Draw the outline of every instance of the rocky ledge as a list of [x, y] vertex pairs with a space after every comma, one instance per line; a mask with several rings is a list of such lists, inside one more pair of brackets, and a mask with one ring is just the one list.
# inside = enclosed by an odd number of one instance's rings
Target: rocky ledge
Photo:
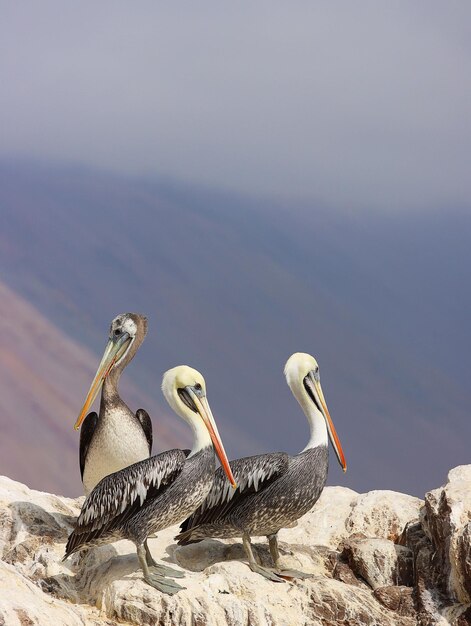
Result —
[[[362, 495], [342, 487], [327, 487], [313, 510], [301, 519], [296, 527], [280, 532], [280, 546], [287, 568], [297, 568], [314, 574], [311, 579], [280, 584], [271, 583], [250, 571], [245, 562], [240, 542], [210, 540], [184, 547], [177, 547], [172, 540], [178, 528], [167, 529], [149, 543], [155, 558], [178, 565], [186, 570], [185, 590], [172, 597], [162, 595], [142, 581], [133, 545], [125, 541], [95, 549], [62, 562], [65, 542], [84, 499], [75, 500], [35, 491], [7, 478], [0, 478], [0, 625], [109, 625], [118, 623], [175, 626], [335, 626], [396, 626], [471, 625], [471, 466], [462, 466], [450, 471], [446, 485], [427, 494], [424, 500], [391, 491], [373, 491]], [[268, 549], [263, 539], [256, 546], [261, 563], [268, 563]]]

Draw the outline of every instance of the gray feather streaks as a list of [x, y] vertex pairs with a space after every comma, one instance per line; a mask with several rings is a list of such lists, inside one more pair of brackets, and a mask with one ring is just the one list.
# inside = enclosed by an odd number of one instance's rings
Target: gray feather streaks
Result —
[[181, 472], [186, 459], [182, 450], [171, 450], [137, 463], [108, 476], [101, 480], [85, 501], [77, 522], [77, 529], [86, 530], [94, 530], [105, 525], [132, 505], [139, 497], [139, 503], [142, 507], [151, 487], [158, 489], [172, 480]]
[[319, 497], [325, 485], [328, 467], [328, 451], [326, 445], [304, 451], [296, 456], [290, 456], [284, 453], [273, 453], [240, 459], [230, 464], [239, 487], [235, 490], [228, 492], [220, 467], [216, 472], [214, 483], [208, 497], [199, 509], [181, 525], [182, 532], [178, 537], [180, 543], [195, 541], [208, 537], [228, 538], [241, 536], [243, 531], [253, 535], [271, 535], [290, 525], [312, 508]]
[[214, 479], [215, 460], [213, 447], [207, 447], [189, 459], [183, 450], [172, 450], [142, 461], [104, 478], [86, 499], [74, 530], [69, 538], [66, 549], [66, 556], [87, 545], [98, 545], [124, 537], [140, 544], [150, 534], [176, 523], [188, 516], [205, 500]]

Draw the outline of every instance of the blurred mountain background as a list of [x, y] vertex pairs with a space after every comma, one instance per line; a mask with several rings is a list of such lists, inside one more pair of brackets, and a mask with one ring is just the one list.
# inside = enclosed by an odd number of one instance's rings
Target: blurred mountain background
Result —
[[154, 418], [155, 451], [190, 443], [188, 428], [165, 406], [159, 386], [165, 369], [185, 362], [204, 372], [212, 407], [230, 457], [275, 450], [300, 451], [309, 435], [306, 421], [283, 379], [283, 366], [292, 352], [306, 350], [318, 358], [325, 395], [348, 460], [346, 476], [332, 457], [329, 480], [361, 491], [390, 488], [420, 495], [444, 481], [449, 467], [471, 462], [470, 270], [471, 264], [471, 3], [416, 3], [265, 1], [254, 3], [184, 2], [63, 2], [44, 0], [40, 3], [2, 3], [0, 12], [0, 472], [35, 487], [74, 496], [81, 492], [78, 463], [78, 435], [73, 426], [101, 357], [111, 321], [119, 312], [136, 311], [148, 315], [150, 333], [122, 379], [121, 394], [132, 408], [145, 407]]
[[186, 427], [166, 406], [160, 391], [161, 375], [168, 368], [184, 362], [201, 370], [207, 379], [208, 395], [230, 458], [271, 450], [299, 451], [309, 435], [306, 421], [283, 379], [283, 365], [293, 351], [308, 351], [318, 358], [326, 400], [346, 453], [349, 469], [345, 477], [332, 456], [329, 480], [363, 491], [385, 487], [419, 495], [442, 481], [450, 467], [469, 462], [471, 385], [469, 314], [470, 309], [471, 213], [459, 207], [424, 212], [348, 212], [311, 201], [291, 201], [249, 196], [175, 181], [123, 176], [89, 168], [4, 158], [0, 160], [0, 327], [0, 472], [35, 487], [75, 495], [81, 492], [78, 467], [78, 434], [72, 428], [103, 351], [111, 319], [120, 312], [135, 311], [148, 315], [150, 332], [136, 358], [123, 375], [121, 393], [132, 408], [145, 407], [153, 416], [156, 451], [190, 442]]

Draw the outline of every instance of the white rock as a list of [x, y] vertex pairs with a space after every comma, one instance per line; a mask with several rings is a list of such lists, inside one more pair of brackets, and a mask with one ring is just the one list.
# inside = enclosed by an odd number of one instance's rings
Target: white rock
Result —
[[352, 510], [346, 521], [347, 534], [362, 533], [370, 537], [377, 537], [397, 541], [407, 523], [418, 520], [420, 511], [423, 501], [415, 497], [392, 491], [381, 491], [375, 490], [359, 496], [352, 504]]
[[397, 545], [386, 539], [378, 538], [346, 539], [343, 553], [347, 558], [353, 571], [364, 579], [374, 590], [383, 587], [406, 585], [412, 586], [413, 563], [411, 550], [403, 546]]
[[281, 530], [279, 535], [280, 540], [292, 543], [302, 543], [308, 541], [310, 545], [323, 545], [336, 549], [341, 540], [352, 534], [346, 527], [346, 522], [359, 497], [358, 493], [350, 489], [336, 486], [338, 487], [326, 487], [320, 497], [313, 510], [298, 520], [298, 524], [294, 528]]
[[[382, 605], [364, 583], [357, 581], [344, 562], [341, 580], [333, 579], [335, 565], [339, 557], [338, 544], [353, 532], [361, 532], [373, 538], [395, 539], [407, 523], [416, 519], [420, 500], [392, 492], [373, 492], [361, 495], [341, 487], [327, 487], [315, 508], [301, 519], [296, 527], [280, 531], [280, 548], [285, 566], [312, 573], [313, 577], [307, 580], [274, 584], [249, 570], [239, 540], [223, 541], [210, 540], [184, 547], [176, 546], [173, 539], [178, 531], [177, 527], [167, 529], [149, 543], [155, 559], [179, 565], [185, 569], [184, 590], [172, 597], [161, 594], [143, 581], [133, 544], [125, 541], [93, 549], [62, 562], [66, 539], [83, 500], [73, 500], [30, 490], [25, 486], [5, 478], [0, 479], [0, 624], [47, 624], [62, 625], [126, 623], [131, 624], [164, 624], [168, 626], [307, 626], [347, 624], [351, 626], [411, 626], [416, 623], [416, 617], [404, 617]], [[254, 544], [262, 563], [269, 564], [269, 553], [265, 539], [255, 539]]]
[[103, 621], [94, 607], [75, 605], [58, 600], [42, 591], [26, 577], [19, 573], [15, 567], [0, 561], [0, 623], [7, 626], [52, 625], [82, 626], [86, 624], [91, 626], [96, 625], [103, 625]]

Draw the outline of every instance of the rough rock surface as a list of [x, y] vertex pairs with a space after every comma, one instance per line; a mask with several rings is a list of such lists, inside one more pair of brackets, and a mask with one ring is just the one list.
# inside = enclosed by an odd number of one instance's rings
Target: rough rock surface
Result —
[[[296, 527], [280, 531], [280, 547], [286, 567], [300, 569], [313, 574], [311, 579], [279, 584], [271, 583], [248, 570], [240, 541], [209, 540], [180, 548], [172, 540], [178, 528], [169, 528], [150, 541], [150, 547], [156, 559], [175, 564], [185, 570], [184, 590], [172, 597], [163, 595], [143, 582], [133, 544], [123, 541], [72, 556], [68, 561], [62, 562], [65, 542], [84, 499], [73, 500], [32, 490], [7, 478], [0, 478], [0, 624], [26, 626], [49, 624], [59, 625], [140, 624], [175, 626], [410, 626], [441, 625], [464, 626], [471, 623], [470, 592], [470, 553], [471, 467], [452, 470], [446, 486], [427, 495], [425, 505], [420, 499], [388, 491], [376, 491], [361, 495], [342, 487], [327, 487], [313, 510], [301, 519]], [[255, 546], [261, 562], [268, 564], [269, 553], [264, 539], [260, 539]]]
[[425, 499], [425, 506], [422, 513], [422, 525], [426, 534], [437, 552], [436, 557], [442, 577], [442, 589], [445, 594], [462, 603], [471, 603], [471, 488], [471, 466], [459, 466], [449, 472], [448, 481], [445, 486], [427, 493]]
[[354, 535], [343, 543], [342, 556], [346, 558], [353, 572], [364, 579], [374, 590], [383, 587], [398, 585], [413, 586], [413, 552], [405, 546], [397, 545], [387, 539], [358, 536]]

